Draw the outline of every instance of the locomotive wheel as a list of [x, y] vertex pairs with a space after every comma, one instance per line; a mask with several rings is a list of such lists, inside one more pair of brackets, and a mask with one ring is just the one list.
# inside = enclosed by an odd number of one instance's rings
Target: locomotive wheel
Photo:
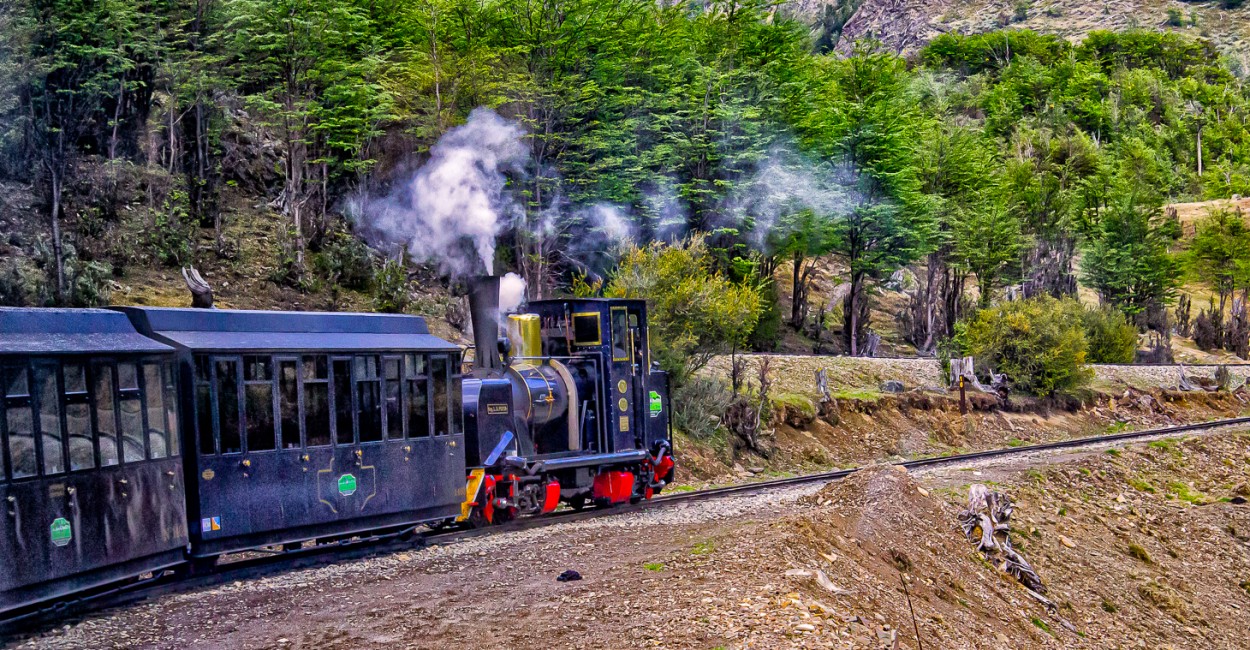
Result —
[[575, 511], [580, 511], [585, 508], [587, 500], [585, 495], [579, 495], [572, 498], [568, 501], [569, 506]]

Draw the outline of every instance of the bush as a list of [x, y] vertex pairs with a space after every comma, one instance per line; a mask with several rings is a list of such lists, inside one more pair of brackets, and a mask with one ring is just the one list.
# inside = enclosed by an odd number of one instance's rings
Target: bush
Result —
[[962, 354], [973, 356], [979, 364], [1005, 374], [1013, 387], [1032, 394], [1048, 396], [1060, 391], [1078, 388], [1091, 378], [1092, 372], [1085, 367], [1088, 345], [1083, 325], [1084, 308], [1073, 299], [1057, 300], [1048, 296], [1012, 302], [977, 312], [974, 317], [957, 325], [956, 342]]
[[761, 292], [752, 279], [736, 283], [713, 269], [713, 257], [701, 236], [695, 236], [681, 243], [672, 245], [656, 242], [644, 248], [633, 246], [626, 250], [617, 270], [604, 290], [605, 297], [644, 299], [648, 302], [653, 358], [673, 377], [674, 383], [681, 384], [714, 355], [745, 347], [759, 320], [762, 308]]
[[377, 270], [373, 280], [375, 292], [374, 301], [374, 309], [379, 312], [392, 313], [403, 313], [411, 303], [411, 299], [406, 268], [399, 262], [388, 259], [381, 268]]
[[728, 409], [733, 399], [733, 393], [728, 385], [722, 380], [710, 377], [698, 376], [674, 388], [672, 422], [675, 428], [694, 438], [705, 439], [713, 437], [722, 424], [721, 419]]
[[1103, 308], [1087, 310], [1083, 316], [1083, 323], [1088, 345], [1087, 359], [1089, 363], [1132, 363], [1135, 359], [1138, 340], [1137, 328], [1130, 324], [1122, 312], [1112, 307]]
[[350, 289], [363, 290], [367, 289], [373, 277], [374, 269], [369, 247], [354, 235], [343, 230], [335, 230], [327, 234], [322, 250], [312, 256], [312, 268], [320, 276], [330, 282]]

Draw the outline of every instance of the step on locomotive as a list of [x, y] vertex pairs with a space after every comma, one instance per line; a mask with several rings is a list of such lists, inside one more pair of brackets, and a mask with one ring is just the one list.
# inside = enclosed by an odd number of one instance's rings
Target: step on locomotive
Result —
[[83, 593], [117, 586], [147, 573], [209, 570], [222, 555], [259, 548], [281, 551], [428, 526], [499, 524], [519, 516], [549, 513], [559, 507], [608, 506], [650, 498], [673, 480], [667, 377], [650, 363], [645, 301], [564, 299], [530, 302], [521, 313], [498, 314], [498, 277], [469, 282], [474, 332], [473, 365], [463, 372], [461, 347], [434, 336], [419, 316], [132, 307], [70, 310], [0, 308], [0, 504], [0, 619], [18, 616]]

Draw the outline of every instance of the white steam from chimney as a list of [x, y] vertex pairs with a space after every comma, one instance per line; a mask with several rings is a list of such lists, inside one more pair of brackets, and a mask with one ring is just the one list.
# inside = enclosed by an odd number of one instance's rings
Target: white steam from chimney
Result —
[[443, 272], [456, 275], [468, 275], [482, 272], [492, 273], [497, 233], [520, 212], [520, 207], [505, 190], [505, 172], [522, 170], [528, 158], [528, 150], [523, 141], [524, 132], [517, 124], [507, 121], [490, 109], [478, 107], [471, 112], [466, 123], [445, 133], [432, 148], [430, 159], [407, 181], [383, 198], [367, 198], [357, 202], [356, 210], [366, 231], [405, 245], [414, 258], [438, 264]]
[[518, 309], [525, 299], [527, 284], [526, 280], [516, 273], [509, 272], [500, 279], [499, 292], [499, 313], [510, 313]]

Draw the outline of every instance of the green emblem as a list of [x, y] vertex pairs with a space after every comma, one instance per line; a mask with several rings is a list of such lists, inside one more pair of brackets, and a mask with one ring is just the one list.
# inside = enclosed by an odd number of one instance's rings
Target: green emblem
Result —
[[654, 391], [650, 391], [649, 396], [649, 408], [651, 417], [657, 417], [663, 410], [662, 399], [658, 392]]
[[352, 496], [357, 490], [357, 479], [351, 474], [345, 474], [338, 479], [338, 490], [342, 496]]
[[73, 536], [71, 523], [64, 518], [57, 518], [52, 523], [50, 527], [50, 537], [53, 544], [58, 547], [63, 547], [69, 544]]

